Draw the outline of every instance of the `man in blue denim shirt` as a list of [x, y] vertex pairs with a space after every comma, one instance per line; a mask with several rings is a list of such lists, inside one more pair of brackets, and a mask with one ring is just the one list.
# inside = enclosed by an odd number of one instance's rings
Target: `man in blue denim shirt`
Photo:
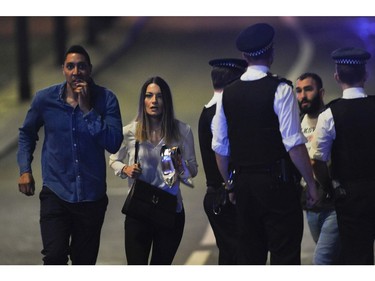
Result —
[[44, 264], [67, 264], [70, 256], [72, 264], [96, 264], [99, 247], [101, 230], [108, 202], [108, 198], [106, 194], [106, 168], [105, 151], [116, 154], [123, 140], [121, 115], [118, 101], [113, 92], [95, 84], [91, 77], [92, 67], [88, 53], [82, 46], [74, 45], [67, 50], [62, 68], [66, 81], [60, 84], [51, 86], [36, 93], [19, 134], [19, 147], [17, 158], [20, 169], [19, 190], [27, 196], [34, 196], [35, 186], [31, 165], [36, 144], [39, 139], [38, 134], [39, 129], [43, 126], [45, 136], [42, 151], [42, 170], [43, 186], [40, 196], [40, 222], [43, 245]]

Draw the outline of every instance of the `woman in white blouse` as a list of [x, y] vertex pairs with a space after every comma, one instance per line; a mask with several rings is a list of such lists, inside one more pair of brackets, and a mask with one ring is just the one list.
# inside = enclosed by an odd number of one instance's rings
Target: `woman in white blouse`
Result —
[[[163, 145], [170, 147], [178, 147], [192, 178], [197, 174], [197, 165], [194, 147], [194, 140], [191, 127], [187, 124], [175, 119], [171, 92], [167, 83], [160, 77], [156, 76], [147, 80], [141, 88], [138, 111], [136, 119], [123, 128], [124, 139], [120, 150], [115, 154], [110, 155], [109, 164], [114, 171], [116, 175], [124, 179], [128, 178], [129, 188], [135, 178], [137, 178], [177, 196], [176, 221], [174, 229], [166, 229], [158, 227], [151, 223], [128, 216], [125, 219], [125, 251], [128, 264], [148, 264], [152, 247], [152, 252], [150, 264], [171, 264], [179, 246], [183, 233], [185, 218], [184, 210], [180, 188], [180, 181], [178, 177], [171, 186], [164, 180], [160, 154]], [[138, 164], [134, 164], [135, 144], [139, 140]]]

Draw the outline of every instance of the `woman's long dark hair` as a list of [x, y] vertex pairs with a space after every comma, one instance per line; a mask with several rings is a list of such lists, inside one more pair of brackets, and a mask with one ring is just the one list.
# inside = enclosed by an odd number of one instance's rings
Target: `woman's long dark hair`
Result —
[[174, 113], [172, 95], [169, 87], [165, 80], [158, 76], [156, 76], [148, 79], [142, 86], [140, 95], [139, 100], [138, 112], [135, 121], [137, 121], [137, 125], [135, 135], [137, 140], [144, 141], [148, 139], [151, 132], [150, 126], [149, 117], [146, 112], [144, 104], [145, 104], [145, 96], [148, 85], [153, 84], [157, 84], [160, 88], [162, 96], [163, 104], [163, 110], [161, 118], [161, 132], [165, 139], [167, 144], [169, 144], [173, 141], [179, 141], [180, 135]]

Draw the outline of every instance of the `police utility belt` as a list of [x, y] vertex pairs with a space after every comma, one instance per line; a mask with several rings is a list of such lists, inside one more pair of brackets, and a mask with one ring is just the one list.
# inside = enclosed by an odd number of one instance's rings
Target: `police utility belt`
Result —
[[297, 182], [298, 178], [295, 168], [291, 160], [283, 158], [272, 163], [256, 165], [248, 165], [244, 166], [240, 165], [235, 168], [237, 174], [267, 174], [270, 176], [274, 177], [281, 182]]

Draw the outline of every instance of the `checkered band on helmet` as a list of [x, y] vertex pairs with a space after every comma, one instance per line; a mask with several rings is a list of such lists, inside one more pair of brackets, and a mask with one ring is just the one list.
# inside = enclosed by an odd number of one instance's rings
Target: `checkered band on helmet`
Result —
[[245, 52], [245, 54], [249, 55], [247, 56], [255, 57], [261, 55], [267, 51], [272, 47], [273, 43], [271, 42], [269, 45], [259, 50], [252, 52]]
[[339, 59], [335, 60], [336, 65], [337, 64], [354, 65], [359, 65], [366, 64], [366, 60], [354, 59]]

